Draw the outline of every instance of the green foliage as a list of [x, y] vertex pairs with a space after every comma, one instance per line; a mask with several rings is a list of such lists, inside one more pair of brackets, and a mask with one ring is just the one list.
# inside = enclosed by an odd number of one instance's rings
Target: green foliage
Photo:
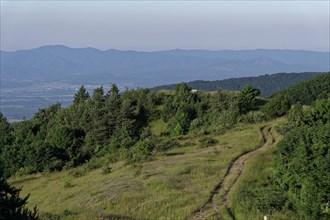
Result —
[[65, 157], [62, 159], [70, 160], [74, 159], [79, 153], [80, 148], [82, 147], [83, 141], [82, 139], [84, 135], [83, 131], [77, 129], [73, 129], [65, 126], [59, 126], [52, 129], [51, 128], [50, 134], [47, 140], [53, 147], [53, 148], [59, 152], [63, 152], [64, 153], [63, 157]]
[[[330, 153], [329, 149], [330, 137], [330, 119], [329, 115], [330, 109], [330, 100], [316, 101], [313, 108], [304, 113], [303, 122], [290, 130], [283, 140], [279, 143], [276, 155], [276, 169], [279, 181], [283, 189], [288, 192], [289, 199], [289, 203], [297, 212], [314, 219], [318, 219], [324, 215], [329, 215], [329, 213], [325, 213], [324, 206], [330, 199], [330, 176], [328, 168], [330, 167]], [[300, 116], [297, 120], [301, 121]]]
[[108, 174], [112, 172], [112, 167], [111, 166], [107, 164], [108, 165], [105, 165], [102, 169], [102, 174]]
[[303, 82], [299, 83], [296, 85], [288, 88], [277, 93], [273, 95], [267, 104], [265, 105], [264, 110], [267, 115], [272, 118], [284, 115], [290, 110], [290, 105], [299, 103], [302, 105], [308, 105], [312, 104], [315, 100], [320, 99], [326, 99], [330, 98], [330, 73], [326, 73], [318, 76], [310, 80]]
[[234, 93], [226, 91], [221, 90], [217, 90], [217, 91], [213, 96], [209, 97], [210, 101], [210, 106], [212, 110], [213, 111], [217, 111], [232, 110], [236, 109], [237, 112], [238, 110], [237, 95]]
[[306, 112], [303, 120], [305, 124], [312, 125], [325, 124], [329, 122], [330, 122], [330, 110], [329, 112], [330, 106], [330, 99], [326, 100], [318, 100], [315, 102], [313, 104], [312, 108], [307, 111]]
[[130, 164], [136, 164], [140, 162], [146, 161], [151, 158], [154, 152], [155, 146], [150, 141], [146, 140], [147, 141], [140, 141], [135, 144], [127, 153], [126, 158], [127, 163]]
[[294, 127], [302, 125], [304, 118], [303, 111], [303, 107], [299, 103], [294, 105], [293, 105], [290, 110], [288, 114], [288, 122], [290, 125], [290, 126]]
[[22, 219], [31, 220], [38, 219], [38, 212], [36, 207], [35, 206], [33, 210], [26, 208], [27, 201], [29, 197], [29, 195], [25, 197], [21, 198], [19, 194], [20, 194], [21, 189], [19, 189], [15, 187], [9, 185], [5, 179], [1, 178], [0, 179], [0, 219], [18, 219], [16, 220]]
[[98, 158], [91, 158], [88, 162], [84, 164], [84, 168], [86, 172], [89, 171], [97, 169], [102, 167], [104, 163], [104, 161], [103, 161]]
[[246, 114], [241, 116], [239, 120], [239, 121], [249, 123], [259, 123], [265, 121], [266, 121], [267, 118], [265, 114], [261, 111], [251, 111]]
[[256, 181], [257, 180], [247, 182], [235, 192], [235, 199], [240, 201], [238, 202], [244, 207], [236, 207], [246, 214], [251, 213], [255, 213], [270, 214], [276, 211], [281, 211], [287, 199], [287, 194], [283, 192], [281, 188], [272, 182], [277, 181], [268, 174], [269, 175], [263, 175], [262, 180]]
[[163, 151], [168, 150], [175, 147], [179, 146], [179, 144], [177, 140], [177, 138], [173, 137], [162, 137], [155, 139], [158, 141], [153, 143], [155, 143], [155, 149], [158, 151]]
[[1, 112], [0, 113], [0, 154], [2, 150], [2, 147], [6, 145], [10, 145], [12, 142], [13, 137], [12, 137], [10, 124], [9, 123], [6, 118], [5, 118]]
[[[214, 133], [221, 133], [235, 125], [243, 112], [247, 113], [246, 121], [258, 122], [262, 120], [262, 115], [248, 112], [256, 107], [256, 97], [260, 92], [252, 87], [247, 87], [238, 94], [219, 90], [216, 94], [194, 92], [185, 84], [178, 85], [174, 93], [152, 93], [147, 89], [124, 90], [121, 94], [116, 84], [111, 84], [109, 91], [105, 92], [103, 86], [96, 88], [90, 96], [83, 85], [76, 93], [72, 105], [64, 108], [58, 103], [39, 110], [31, 120], [21, 122], [10, 125], [1, 114], [0, 121], [0, 130], [3, 134], [0, 138], [1, 145], [0, 156], [5, 176], [27, 174], [37, 172], [51, 172], [80, 165], [99, 157], [106, 158], [109, 164], [125, 157], [132, 163], [142, 162], [151, 157], [149, 148], [161, 150], [171, 147], [171, 141], [167, 142], [168, 137], [179, 138], [190, 132], [199, 135]], [[159, 143], [155, 143], [150, 127], [150, 121], [162, 119], [164, 121], [158, 125], [163, 127], [157, 136], [161, 136]]]
[[73, 105], [78, 105], [82, 104], [87, 100], [89, 99], [89, 94], [86, 90], [84, 86], [81, 86], [76, 94], [75, 94], [73, 102]]
[[[103, 86], [102, 86], [95, 89], [94, 89], [92, 97], [89, 101], [88, 105], [89, 111], [89, 118], [90, 124], [89, 122], [88, 132], [86, 133], [86, 137], [85, 142], [87, 146], [87, 147], [92, 148], [96, 146], [101, 146], [105, 144], [108, 137], [106, 120], [104, 120], [105, 111], [105, 99]], [[94, 153], [92, 149], [90, 153]]]
[[326, 99], [330, 98], [330, 73], [327, 73], [320, 75], [308, 81], [303, 82], [299, 83], [298, 84], [280, 92], [281, 93], [287, 94], [290, 98], [292, 103], [300, 103], [303, 105], [308, 105], [312, 104], [315, 100], [320, 99]]
[[285, 115], [289, 110], [291, 106], [291, 103], [290, 98], [287, 94], [283, 94], [281, 93], [271, 98], [267, 104], [263, 106], [263, 110], [268, 117], [271, 118], [279, 117]]
[[329, 149], [330, 137], [330, 100], [317, 100], [312, 106], [304, 110], [300, 104], [293, 105], [288, 114], [288, 122], [282, 126], [281, 130], [285, 136], [278, 144], [275, 153], [272, 149], [259, 155], [248, 164], [242, 175], [243, 181], [239, 181], [234, 190], [231, 205], [236, 218], [253, 219], [267, 214], [274, 218], [285, 219], [289, 217], [296, 219], [329, 219], [329, 211], [325, 210], [329, 201], [330, 185], [330, 176], [328, 171], [330, 166], [330, 153]]
[[184, 134], [184, 130], [183, 129], [179, 123], [178, 122], [172, 131], [172, 136], [176, 137]]
[[238, 98], [238, 105], [240, 113], [245, 114], [243, 113], [247, 113], [250, 110], [254, 109], [256, 106], [256, 97], [260, 95], [260, 91], [257, 89], [252, 88], [251, 86], [246, 86], [248, 87], [244, 87], [240, 92]]
[[31, 120], [16, 123], [11, 126], [1, 114], [0, 121], [0, 130], [1, 134], [0, 139], [1, 144], [0, 153], [1, 163], [4, 168], [4, 175], [9, 176], [15, 174], [24, 174], [44, 171], [49, 172], [79, 165], [95, 157], [102, 157], [106, 155], [109, 161], [115, 161], [118, 154], [117, 152], [119, 148], [128, 149], [140, 140], [146, 138], [142, 134], [144, 128], [148, 126], [150, 120], [154, 115], [154, 102], [153, 97], [148, 89], [127, 90], [120, 94], [117, 85], [112, 84], [109, 91], [105, 94], [103, 86], [95, 88], [91, 97], [83, 86], [79, 90], [75, 95], [72, 105], [62, 109], [59, 103], [52, 105], [47, 108], [39, 110]]
[[186, 134], [189, 130], [190, 125], [192, 121], [196, 118], [200, 107], [200, 100], [197, 94], [191, 92], [191, 88], [190, 88], [185, 84], [179, 84], [176, 88], [175, 94], [167, 98], [163, 112], [162, 117], [165, 122], [168, 122], [168, 128], [170, 132], [173, 136], [178, 136], [184, 134]]
[[279, 133], [283, 135], [287, 134], [290, 130], [298, 126], [300, 126], [304, 123], [304, 119], [303, 108], [299, 103], [294, 105], [293, 105], [287, 115], [288, 120], [287, 123], [282, 124], [280, 125], [276, 128]]

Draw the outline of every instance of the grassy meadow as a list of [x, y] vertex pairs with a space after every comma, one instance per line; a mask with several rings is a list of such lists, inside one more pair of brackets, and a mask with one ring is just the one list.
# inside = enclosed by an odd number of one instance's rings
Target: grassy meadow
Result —
[[[152, 161], [145, 162], [140, 166], [130, 166], [121, 161], [109, 165], [111, 172], [106, 172], [101, 168], [86, 171], [84, 166], [51, 174], [45, 173], [10, 178], [9, 183], [22, 188], [22, 196], [30, 193], [29, 206], [37, 205], [40, 213], [41, 217], [52, 219], [97, 219], [101, 216], [105, 217], [133, 219], [184, 219], [189, 218], [193, 211], [205, 204], [213, 188], [224, 176], [230, 163], [241, 154], [259, 147], [263, 144], [263, 138], [259, 128], [266, 126], [270, 127], [278, 124], [282, 120], [256, 124], [240, 124], [222, 135], [210, 135], [206, 137], [217, 140], [216, 144], [207, 147], [201, 144], [206, 136], [195, 136], [191, 134], [184, 136], [177, 141], [177, 145], [165, 151], [157, 153]], [[228, 202], [238, 216], [244, 216], [237, 205], [239, 198], [235, 197], [236, 188], [243, 187], [247, 178], [259, 179], [263, 171], [258, 170], [272, 163], [271, 154], [273, 147], [265, 152], [261, 153], [249, 162], [245, 171], [234, 187], [234, 191], [230, 193]], [[163, 123], [155, 121], [153, 130], [154, 134], [161, 134]]]

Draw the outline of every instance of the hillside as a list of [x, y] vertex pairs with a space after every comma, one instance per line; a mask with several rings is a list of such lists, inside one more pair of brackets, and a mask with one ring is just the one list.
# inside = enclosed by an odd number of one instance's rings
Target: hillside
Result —
[[311, 103], [317, 99], [326, 99], [330, 98], [330, 72], [329, 72], [318, 76], [310, 80], [303, 82], [297, 84], [293, 86], [283, 90], [274, 95], [275, 96], [284, 95], [290, 97], [292, 103], [296, 103], [299, 102], [302, 104], [310, 105]]
[[276, 93], [270, 97], [269, 101], [263, 108], [265, 113], [272, 117], [276, 117], [281, 116], [287, 113], [290, 109], [292, 105], [297, 104], [304, 105], [308, 105], [312, 104], [315, 100], [322, 99], [330, 99], [330, 72], [316, 76], [310, 80], [301, 82], [295, 85], [283, 90]]
[[[276, 219], [328, 219], [329, 215], [326, 205], [330, 187], [329, 182], [329, 118], [330, 109], [329, 90], [329, 72], [282, 91], [267, 99], [260, 99], [260, 91], [251, 87], [246, 87], [240, 91], [194, 92], [185, 84], [178, 85], [174, 92], [152, 92], [147, 89], [126, 90], [122, 94], [114, 83], [106, 93], [101, 85], [89, 94], [83, 85], [76, 94], [72, 105], [62, 108], [59, 103], [38, 111], [32, 119], [10, 124], [0, 113], [0, 172], [3, 178], [9, 178], [9, 183], [17, 187], [23, 186], [23, 196], [30, 192], [29, 206], [39, 205], [41, 217], [48, 219], [95, 219], [99, 217], [145, 219], [216, 219], [257, 219], [269, 214]], [[268, 160], [258, 160], [263, 154]], [[301, 104], [311, 105], [303, 108]]]
[[[48, 175], [39, 174], [13, 178], [9, 181], [16, 186], [23, 186], [23, 195], [31, 193], [29, 201], [30, 206], [37, 204], [42, 216], [65, 219], [97, 219], [101, 213], [105, 218], [132, 219], [184, 219], [192, 217], [196, 211], [206, 203], [213, 189], [226, 175], [227, 167], [238, 157], [247, 152], [258, 148], [264, 144], [260, 128], [266, 126], [275, 126], [279, 121], [274, 121], [268, 124], [242, 125], [223, 135], [213, 135], [209, 137], [219, 141], [216, 145], [204, 148], [199, 147], [204, 136], [188, 136], [178, 142], [174, 147], [159, 154], [151, 161], [137, 167], [125, 166], [123, 162], [118, 162], [111, 165], [111, 173], [105, 173], [103, 168], [89, 170], [91, 166], [96, 166], [91, 163], [81, 167]], [[226, 210], [221, 208], [222, 215], [226, 216]]]
[[[234, 91], [238, 91], [242, 89], [246, 86], [251, 86], [260, 90], [262, 96], [267, 97], [277, 92], [293, 85], [299, 82], [303, 81], [308, 80], [322, 73], [310, 73], [305, 72], [301, 73], [279, 73], [267, 75], [263, 75], [255, 77], [247, 77], [233, 78], [221, 80], [211, 81], [204, 81], [200, 80], [188, 82], [186, 84], [194, 89], [205, 91], [215, 91], [219, 89]], [[174, 90], [177, 84], [172, 84], [166, 85], [159, 86], [152, 88], [153, 91], [166, 90]]]

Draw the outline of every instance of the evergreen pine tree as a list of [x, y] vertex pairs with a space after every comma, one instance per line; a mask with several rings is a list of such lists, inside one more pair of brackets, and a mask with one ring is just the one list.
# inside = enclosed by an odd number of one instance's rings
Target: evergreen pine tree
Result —
[[[9, 185], [5, 179], [1, 178], [0, 179], [0, 219], [23, 220], [33, 220], [38, 219], [38, 214], [36, 206], [32, 211], [25, 207], [25, 206], [29, 197], [29, 195], [25, 197], [22, 198], [21, 199], [19, 195], [21, 190], [15, 187]], [[2, 176], [1, 172], [0, 170], [0, 175]]]

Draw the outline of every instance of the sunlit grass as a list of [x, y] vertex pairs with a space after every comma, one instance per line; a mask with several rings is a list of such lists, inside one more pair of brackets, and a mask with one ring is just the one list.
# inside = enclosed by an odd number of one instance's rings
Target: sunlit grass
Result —
[[64, 219], [98, 219], [101, 212], [103, 216], [119, 216], [148, 219], [185, 219], [195, 210], [206, 202], [212, 190], [224, 175], [230, 162], [244, 152], [257, 148], [263, 140], [259, 129], [263, 124], [248, 125], [242, 124], [222, 135], [209, 136], [219, 141], [216, 145], [204, 148], [199, 147], [199, 137], [189, 136], [178, 141], [181, 147], [171, 149], [156, 155], [155, 159], [149, 162], [145, 162], [142, 167], [135, 167], [124, 165], [124, 162], [117, 162], [111, 165], [113, 171], [108, 174], [102, 174], [102, 169], [91, 170], [79, 177], [75, 177], [74, 172], [78, 172], [81, 167], [52, 174], [39, 174], [21, 177], [11, 178], [9, 182], [17, 186], [23, 186], [22, 195], [30, 193], [29, 206], [37, 205], [41, 213], [49, 213], [60, 216]]
[[[247, 210], [243, 200], [242, 199], [239, 194], [240, 189], [253, 186], [257, 187], [260, 183], [265, 181], [265, 178], [273, 172], [275, 172], [273, 168], [275, 163], [274, 152], [276, 149], [276, 145], [283, 137], [273, 128], [278, 124], [283, 122], [287, 119], [281, 118], [275, 122], [272, 126], [271, 132], [275, 140], [275, 143], [265, 150], [250, 158], [247, 164], [240, 177], [237, 181], [228, 197], [228, 204], [230, 208], [234, 213], [236, 219], [262, 219], [266, 215], [270, 215], [272, 219], [296, 219], [297, 217], [292, 213], [276, 212], [268, 213], [264, 213], [259, 210]], [[224, 212], [224, 219], [231, 219], [228, 213]], [[267, 144], [270, 144], [269, 140]]]

